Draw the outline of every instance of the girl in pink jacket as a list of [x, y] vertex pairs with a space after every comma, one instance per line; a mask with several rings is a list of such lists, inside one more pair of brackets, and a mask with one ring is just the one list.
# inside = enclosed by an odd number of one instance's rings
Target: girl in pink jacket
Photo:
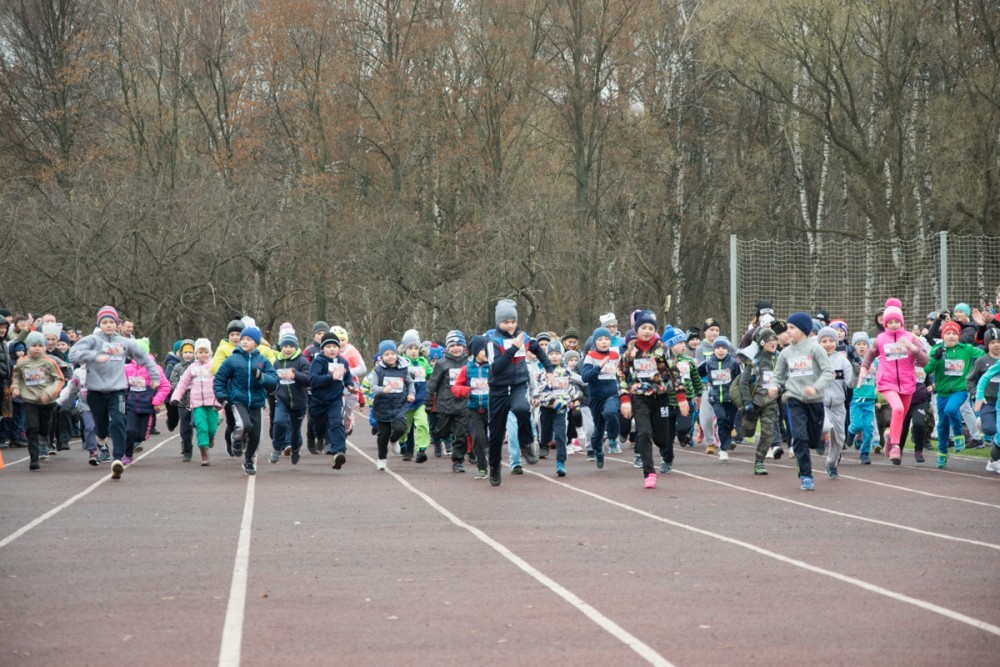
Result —
[[[142, 445], [149, 437], [155, 413], [160, 411], [170, 392], [171, 387], [166, 375], [161, 366], [155, 365], [161, 379], [157, 388], [153, 388], [150, 374], [146, 367], [133, 359], [124, 368], [128, 387], [126, 395], [126, 440], [125, 455], [121, 461], [124, 465], [129, 465], [135, 452], [142, 452]], [[144, 338], [135, 341], [148, 355], [149, 340]]]
[[876, 379], [876, 389], [884, 396], [892, 411], [886, 453], [894, 465], [901, 464], [901, 435], [904, 418], [908, 411], [917, 384], [916, 367], [928, 364], [928, 355], [923, 346], [913, 335], [905, 331], [900, 300], [891, 297], [887, 302], [883, 317], [884, 331], [877, 337], [862, 363], [857, 386], [861, 385], [875, 357], [879, 358]]
[[192, 413], [192, 424], [195, 430], [197, 443], [201, 456], [201, 466], [209, 466], [209, 450], [214, 444], [214, 439], [218, 425], [218, 411], [221, 407], [214, 394], [213, 383], [214, 377], [211, 372], [212, 349], [208, 338], [199, 338], [195, 344], [195, 361], [186, 369], [173, 393], [172, 402], [178, 401], [189, 391], [189, 402]]

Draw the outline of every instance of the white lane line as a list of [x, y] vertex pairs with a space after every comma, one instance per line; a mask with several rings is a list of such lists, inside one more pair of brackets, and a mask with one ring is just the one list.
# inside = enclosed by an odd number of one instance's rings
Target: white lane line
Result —
[[[81, 492], [77, 494], [58, 506], [50, 510], [0, 541], [0, 549], [6, 546], [45, 521], [89, 494], [101, 485], [111, 479], [112, 474], [108, 473]], [[171, 440], [180, 437], [179, 434], [169, 437], [138, 456], [130, 467], [151, 454]], [[44, 475], [44, 471], [38, 473]]]
[[24, 462], [25, 462], [30, 460], [30, 456], [26, 456], [23, 458], [11, 461], [4, 461], [4, 469], [11, 466]]
[[[996, 509], [1000, 509], [1000, 505], [992, 504], [980, 501], [928, 492], [902, 486], [880, 482], [860, 477], [841, 473], [839, 477], [856, 481], [938, 499], [953, 501]], [[712, 459], [716, 459], [715, 455], [706, 454], [702, 452], [681, 450], [688, 454]], [[770, 466], [779, 467], [784, 469], [797, 470], [797, 467], [773, 462], [766, 465]], [[754, 461], [737, 458], [730, 458], [731, 462], [752, 464]], [[928, 471], [926, 468], [908, 467], [907, 470], [923, 470]], [[988, 479], [983, 476], [977, 475], [966, 475], [968, 476], [983, 479]], [[793, 456], [789, 451], [788, 456]]]
[[[674, 469], [670, 474], [676, 474], [756, 495], [825, 513], [853, 520], [861, 521], [915, 533], [921, 535], [1000, 550], [1000, 544], [996, 544], [934, 532], [886, 521], [838, 511], [802, 502], [776, 495], [683, 471]], [[611, 457], [606, 459], [631, 466], [633, 462]], [[729, 459], [733, 461], [738, 459]]]
[[[404, 477], [390, 470], [385, 471], [408, 490], [416, 495], [458, 527], [468, 531], [483, 543], [490, 547], [517, 567], [554, 593], [563, 599], [604, 630], [623, 643], [650, 664], [662, 667], [672, 667], [672, 663], [649, 646], [560, 584], [538, 570], [481, 530], [463, 521], [426, 494], [412, 486]], [[349, 445], [362, 456], [374, 464], [375, 460], [353, 443], [348, 441]]]
[[255, 493], [255, 476], [249, 476], [248, 481], [244, 508], [231, 584], [230, 592], [220, 650], [219, 667], [237, 667], [240, 663], [247, 587], [251, 530]]
[[650, 519], [726, 543], [741, 547], [759, 554], [802, 569], [838, 580], [891, 599], [909, 604], [1000, 637], [1000, 627], [936, 604], [887, 589], [871, 583], [786, 556], [741, 540], [665, 518], [587, 490], [572, 486], [537, 472], [526, 470], [525, 473], [538, 477], [548, 482]]

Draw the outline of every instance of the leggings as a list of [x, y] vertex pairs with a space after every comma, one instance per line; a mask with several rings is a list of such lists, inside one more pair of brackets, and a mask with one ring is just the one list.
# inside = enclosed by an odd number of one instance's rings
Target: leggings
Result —
[[890, 423], [890, 430], [889, 443], [886, 443], [887, 448], [893, 444], [898, 445], [901, 443], [901, 437], [903, 421], [909, 409], [912, 397], [912, 394], [902, 394], [890, 390], [886, 390], [881, 392], [892, 410], [892, 415]]

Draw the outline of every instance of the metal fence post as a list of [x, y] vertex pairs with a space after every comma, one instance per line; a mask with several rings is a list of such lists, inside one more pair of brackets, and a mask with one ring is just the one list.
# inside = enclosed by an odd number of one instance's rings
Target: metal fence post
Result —
[[946, 310], [948, 307], [948, 232], [943, 230], [939, 232], [940, 244], [940, 249], [939, 253], [940, 261], [940, 310]]
[[730, 340], [737, 344], [739, 340], [739, 331], [737, 317], [738, 316], [737, 305], [738, 273], [737, 250], [737, 236], [731, 233], [730, 238], [730, 318], [731, 336]]

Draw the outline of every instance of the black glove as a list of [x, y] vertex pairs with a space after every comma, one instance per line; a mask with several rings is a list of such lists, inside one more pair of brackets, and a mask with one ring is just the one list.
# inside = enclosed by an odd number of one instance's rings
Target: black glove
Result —
[[263, 379], [263, 373], [261, 369], [260, 368], [256, 368], [252, 370], [252, 375], [255, 380], [260, 381]]
[[933, 357], [938, 360], [942, 359], [944, 355], [944, 347], [940, 345], [933, 353]]
[[170, 401], [170, 405], [171, 405], [175, 407], [179, 406], [179, 400], [175, 399], [174, 399]]
[[752, 421], [756, 421], [757, 417], [757, 407], [754, 403], [749, 403], [744, 406], [744, 418]]
[[835, 379], [843, 380], [844, 378], [844, 371], [842, 370], [836, 370], [835, 373]]

